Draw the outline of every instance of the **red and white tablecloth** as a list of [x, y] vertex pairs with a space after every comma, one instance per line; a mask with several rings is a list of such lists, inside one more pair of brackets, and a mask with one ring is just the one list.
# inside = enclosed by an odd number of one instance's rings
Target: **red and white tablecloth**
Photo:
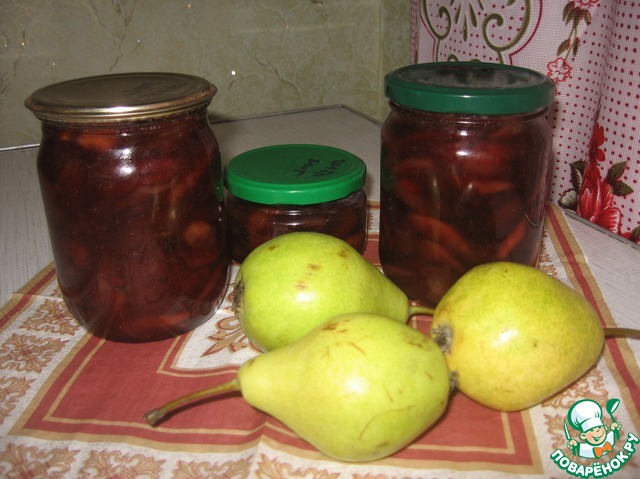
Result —
[[[560, 464], [593, 465], [593, 461], [570, 455], [563, 426], [569, 407], [579, 399], [590, 398], [603, 405], [612, 397], [621, 400], [615, 416], [622, 429], [621, 439], [613, 446], [615, 455], [622, 453], [629, 434], [640, 435], [640, 346], [628, 339], [607, 339], [604, 353], [597, 366], [570, 388], [530, 410], [513, 413], [496, 412], [479, 405], [456, 392], [443, 419], [415, 443], [391, 457], [368, 464], [347, 464], [328, 459], [290, 431], [286, 426], [247, 405], [237, 393], [177, 413], [154, 429], [145, 424], [142, 413], [175, 397], [232, 378], [239, 365], [256, 355], [232, 314], [228, 298], [212, 319], [191, 333], [173, 339], [145, 344], [124, 344], [101, 340], [81, 330], [63, 305], [51, 265], [31, 280], [0, 310], [0, 478], [229, 478], [380, 479], [569, 477]], [[549, 206], [539, 268], [576, 288], [595, 306], [604, 325], [616, 324], [559, 207]], [[613, 454], [600, 458], [618, 478], [640, 478], [640, 458], [632, 454], [614, 470]], [[371, 228], [366, 257], [377, 264], [377, 205], [372, 205]], [[427, 333], [431, 318], [419, 317], [411, 324]]]

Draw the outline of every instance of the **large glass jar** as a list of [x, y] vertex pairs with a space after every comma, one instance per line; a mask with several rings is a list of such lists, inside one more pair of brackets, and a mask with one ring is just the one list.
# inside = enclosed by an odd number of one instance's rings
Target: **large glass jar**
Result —
[[218, 145], [207, 118], [207, 107], [215, 93], [215, 87], [202, 78], [170, 73], [139, 73], [83, 78], [44, 87], [29, 97], [25, 103], [42, 122], [42, 139], [38, 156], [38, 172], [59, 286], [68, 309], [84, 327], [100, 337], [120, 341], [136, 342], [157, 340], [177, 335], [193, 329], [208, 319], [219, 305], [226, 290], [229, 259], [226, 249], [221, 162]]
[[542, 74], [517, 67], [477, 62], [455, 62], [411, 65], [392, 72], [385, 77], [385, 89], [392, 110], [383, 125], [381, 135], [381, 198], [379, 254], [384, 273], [412, 299], [433, 307], [456, 280], [475, 265], [496, 261], [510, 261], [536, 266], [543, 229], [545, 203], [548, 197], [551, 147], [551, 133], [545, 115], [554, 97], [554, 83]]
[[367, 234], [367, 198], [363, 188], [366, 178], [366, 165], [360, 158], [346, 151], [329, 146], [308, 144], [285, 144], [254, 149], [241, 154], [232, 159], [225, 170], [225, 180], [228, 191], [226, 207], [228, 217], [229, 241], [232, 259], [241, 263], [251, 251], [268, 240], [287, 233], [299, 231], [315, 231], [340, 238], [362, 253], [365, 249]]

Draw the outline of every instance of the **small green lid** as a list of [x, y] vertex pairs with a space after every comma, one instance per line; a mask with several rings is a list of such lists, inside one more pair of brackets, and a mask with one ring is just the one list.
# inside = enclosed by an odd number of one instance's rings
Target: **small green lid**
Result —
[[500, 64], [477, 62], [436, 62], [412, 65], [395, 70], [385, 76], [385, 93], [388, 98], [396, 103], [409, 108], [440, 113], [456, 113], [490, 115], [528, 113], [547, 107], [553, 102], [555, 91], [555, 83], [543, 74], [524, 68]]
[[225, 168], [225, 180], [228, 191], [238, 198], [258, 203], [269, 204], [307, 205], [336, 200], [345, 197], [364, 186], [366, 175], [366, 165], [359, 157], [340, 149], [326, 146], [305, 144], [289, 144], [264, 147], [248, 151], [233, 158]]

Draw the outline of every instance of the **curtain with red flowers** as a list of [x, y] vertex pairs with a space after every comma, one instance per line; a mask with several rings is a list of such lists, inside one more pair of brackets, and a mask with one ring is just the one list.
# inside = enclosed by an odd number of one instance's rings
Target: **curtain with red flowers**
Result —
[[414, 62], [478, 60], [523, 66], [544, 73], [556, 83], [556, 100], [548, 116], [553, 131], [554, 163], [551, 187], [551, 200], [592, 222], [635, 243], [640, 243], [640, 79], [640, 1], [610, 0], [568, 0], [555, 2], [539, 0], [497, 0], [491, 3], [480, 0], [412, 0], [412, 53]]

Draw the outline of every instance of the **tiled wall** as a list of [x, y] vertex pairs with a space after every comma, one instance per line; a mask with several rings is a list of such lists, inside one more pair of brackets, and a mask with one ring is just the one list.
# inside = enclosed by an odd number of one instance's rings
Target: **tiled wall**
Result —
[[209, 111], [217, 117], [228, 118], [329, 105], [344, 104], [381, 120], [388, 109], [381, 89], [384, 73], [409, 62], [410, 1], [402, 0], [6, 0], [0, 0], [0, 148], [37, 143], [40, 136], [38, 120], [23, 106], [23, 101], [33, 90], [50, 83], [83, 76], [132, 71], [177, 71], [202, 76], [217, 86], [218, 92]]

